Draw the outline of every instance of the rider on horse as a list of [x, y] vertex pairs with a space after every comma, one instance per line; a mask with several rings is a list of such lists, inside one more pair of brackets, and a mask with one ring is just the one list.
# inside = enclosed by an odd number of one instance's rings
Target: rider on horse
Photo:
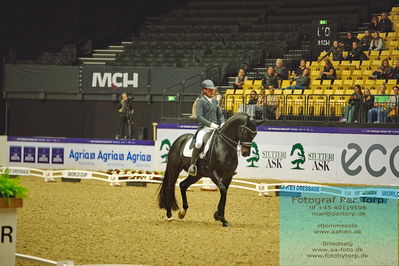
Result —
[[199, 124], [199, 128], [197, 132], [196, 137], [195, 144], [193, 150], [189, 169], [188, 170], [188, 174], [192, 176], [197, 176], [197, 171], [196, 162], [198, 158], [205, 134], [215, 129], [218, 129], [225, 121], [222, 111], [217, 100], [212, 97], [215, 95], [216, 88], [211, 80], [207, 79], [209, 80], [205, 80], [201, 83], [202, 87], [202, 96], [198, 98], [195, 103], [196, 107], [196, 117]]

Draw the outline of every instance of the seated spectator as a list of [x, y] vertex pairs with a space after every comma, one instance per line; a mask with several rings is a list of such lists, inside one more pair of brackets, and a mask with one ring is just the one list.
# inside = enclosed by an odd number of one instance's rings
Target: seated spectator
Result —
[[377, 116], [377, 123], [383, 123], [387, 122], [387, 116], [390, 111], [391, 111], [390, 100], [390, 96], [385, 94], [386, 89], [385, 85], [381, 85], [379, 89], [380, 90], [379, 95], [375, 96], [373, 108], [371, 108], [368, 112], [368, 120], [367, 118], [368, 123], [372, 123], [374, 120], [374, 116]]
[[271, 86], [274, 88], [278, 88], [278, 84], [277, 75], [275, 72], [273, 67], [268, 67], [265, 74], [262, 79], [262, 84], [263, 88], [268, 89], [269, 89], [269, 86]]
[[279, 108], [280, 99], [279, 95], [275, 95], [275, 88], [271, 86], [269, 88], [269, 93], [267, 96], [264, 91], [263, 94], [259, 102], [257, 103], [262, 106], [263, 106], [263, 115], [264, 119], [274, 120], [276, 119], [278, 120], [280, 116]]
[[388, 79], [388, 77], [392, 74], [393, 68], [389, 65], [389, 61], [386, 59], [385, 58], [382, 62], [381, 66], [379, 66], [375, 72], [372, 74], [378, 79]]
[[279, 58], [276, 61], [275, 71], [277, 75], [277, 79], [279, 80], [283, 80], [288, 79], [288, 71], [285, 67], [283, 63], [283, 60]]
[[371, 35], [369, 30], [366, 30], [363, 37], [361, 39], [359, 43], [360, 47], [362, 47], [364, 51], [365, 50], [367, 51], [369, 49], [372, 38], [372, 35]]
[[297, 78], [295, 78], [296, 82], [296, 85], [294, 86], [290, 86], [285, 89], [302, 89], [300, 90], [306, 89], [308, 88], [310, 84], [310, 80], [309, 76], [310, 72], [309, 69], [305, 68], [303, 72], [303, 75]]
[[305, 59], [301, 59], [300, 64], [296, 70], [294, 70], [295, 77], [298, 78], [298, 77], [302, 76], [303, 72], [306, 68], [306, 61]]
[[399, 111], [398, 113], [399, 105], [399, 88], [398, 86], [394, 86], [396, 87], [393, 87], [393, 91], [394, 95], [392, 96], [391, 97], [390, 101], [392, 108], [393, 109], [389, 112], [388, 117], [391, 121], [391, 122], [398, 123], [399, 119]]
[[326, 64], [323, 70], [320, 74], [321, 76], [321, 80], [335, 80], [336, 76], [336, 71], [331, 62], [329, 59], [325, 59]]
[[256, 91], [254, 90], [252, 90], [250, 94], [250, 98], [248, 102], [248, 105], [256, 105], [258, 102], [258, 96]]
[[[343, 122], [351, 123], [353, 122], [358, 122], [359, 120], [358, 118], [360, 106], [362, 101], [363, 96], [361, 91], [361, 87], [362, 86], [358, 85], [353, 86], [354, 92], [351, 96], [348, 102], [348, 105], [345, 106], [344, 111], [344, 117]], [[354, 120], [355, 117], [355, 121]]]
[[339, 61], [343, 59], [343, 58], [342, 54], [344, 49], [337, 40], [334, 40], [333, 43], [332, 47], [328, 50], [327, 54], [326, 54], [320, 59], [317, 61], [319, 62], [328, 56], [330, 56], [332, 53], [332, 60], [335, 61]]
[[363, 48], [361, 46], [360, 47], [358, 42], [353, 42], [352, 44], [352, 48], [348, 55], [346, 59], [351, 61], [354, 60], [367, 60], [368, 58], [364, 52]]
[[388, 75], [388, 78], [391, 79], [397, 79], [398, 81], [399, 77], [399, 59], [396, 59], [395, 61], [395, 65], [392, 70], [391, 74]]
[[235, 82], [233, 86], [236, 89], [242, 89], [242, 86], [248, 78], [246, 74], [244, 69], [240, 69], [237, 76], [235, 80]]
[[378, 23], [377, 27], [377, 31], [382, 32], [392, 32], [392, 21], [388, 18], [388, 14], [384, 12], [381, 15], [381, 19]]
[[348, 32], [346, 38], [345, 37], [342, 41], [342, 44], [344, 48], [345, 51], [350, 51], [352, 48], [352, 43], [355, 42], [359, 42], [359, 41], [355, 36], [354, 38], [353, 32]]
[[370, 43], [369, 50], [372, 51], [380, 51], [384, 49], [384, 42], [383, 38], [381, 38], [378, 32], [374, 32], [372, 36], [373, 37]]
[[361, 120], [362, 122], [366, 122], [367, 121], [368, 111], [373, 107], [374, 103], [374, 95], [371, 95], [370, 89], [365, 87], [363, 97], [363, 101], [361, 107]]
[[369, 27], [368, 26], [369, 31], [373, 32], [376, 31], [377, 31], [377, 27], [378, 27], [379, 20], [378, 16], [373, 16], [371, 19]]

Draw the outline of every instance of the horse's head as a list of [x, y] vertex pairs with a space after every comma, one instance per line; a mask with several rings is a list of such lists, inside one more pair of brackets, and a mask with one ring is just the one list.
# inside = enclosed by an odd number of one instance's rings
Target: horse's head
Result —
[[256, 127], [264, 122], [263, 120], [261, 121], [257, 121], [248, 116], [244, 125], [240, 126], [239, 133], [239, 141], [241, 148], [241, 155], [245, 157], [249, 156], [251, 151], [252, 142], [255, 137], [257, 133]]

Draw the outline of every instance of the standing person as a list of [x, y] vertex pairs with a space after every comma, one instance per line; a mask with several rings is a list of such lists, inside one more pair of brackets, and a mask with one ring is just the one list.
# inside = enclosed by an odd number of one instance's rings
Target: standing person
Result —
[[263, 88], [268, 89], [270, 86], [274, 88], [278, 88], [278, 81], [277, 76], [273, 67], [268, 67], [265, 74], [262, 79], [262, 84]]
[[380, 51], [384, 49], [384, 42], [383, 38], [380, 37], [379, 32], [374, 32], [372, 36], [373, 37], [370, 43], [369, 50], [374, 51]]
[[390, 110], [390, 96], [385, 94], [386, 89], [385, 85], [381, 85], [378, 90], [380, 90], [379, 95], [375, 96], [374, 104], [372, 108], [368, 111], [368, 123], [372, 123], [373, 122], [373, 118], [376, 114], [377, 118], [377, 123], [385, 123], [387, 120], [387, 116]]
[[[133, 132], [132, 131], [132, 116], [134, 112], [134, 109], [132, 103], [132, 98], [129, 98], [128, 94], [129, 93], [125, 92], [121, 94], [121, 99], [118, 106], [118, 112], [120, 115], [120, 123], [118, 135], [117, 134], [116, 139], [132, 139]], [[125, 135], [125, 130], [127, 128], [128, 133], [129, 134]]]
[[202, 95], [196, 101], [196, 119], [199, 124], [199, 128], [196, 134], [195, 139], [195, 144], [193, 150], [189, 168], [187, 173], [192, 176], [197, 176], [197, 169], [196, 162], [198, 158], [205, 134], [215, 129], [218, 129], [225, 121], [223, 114], [218, 102], [214, 97], [216, 89], [214, 85], [213, 81], [208, 79], [209, 80], [205, 80], [201, 83], [202, 87]]
[[388, 14], [385, 12], [384, 11], [381, 15], [381, 19], [378, 23], [377, 27], [377, 31], [382, 32], [392, 32], [392, 21], [388, 18]]
[[335, 41], [334, 39], [332, 47], [328, 50], [327, 54], [326, 54], [321, 58], [317, 61], [319, 62], [328, 56], [330, 56], [332, 53], [332, 60], [335, 61], [339, 61], [343, 59], [342, 53], [343, 55], [343, 50], [344, 50], [342, 46], [341, 47], [339, 43], [336, 39]]
[[351, 123], [354, 121], [354, 117], [356, 123], [359, 119], [358, 120], [358, 115], [361, 103], [363, 96], [361, 90], [361, 86], [359, 85], [355, 85], [353, 89], [354, 89], [354, 93], [351, 96], [348, 102], [348, 105], [345, 106], [344, 111], [344, 118], [343, 122]]
[[363, 97], [363, 101], [361, 107], [361, 122], [367, 122], [368, 111], [373, 107], [374, 103], [374, 95], [371, 95], [370, 89], [365, 87]]
[[246, 74], [244, 69], [239, 69], [238, 75], [237, 76], [235, 80], [235, 82], [233, 86], [236, 89], [242, 89], [242, 87], [246, 80], [248, 80], [248, 78]]
[[369, 31], [373, 32], [376, 31], [377, 31], [378, 27], [379, 19], [377, 16], [373, 16], [371, 19], [369, 27], [368, 26]]
[[392, 107], [392, 109], [389, 113], [389, 115], [388, 115], [391, 121], [391, 122], [396, 123], [398, 122], [398, 118], [399, 112], [398, 114], [399, 104], [399, 87], [397, 86], [396, 86], [392, 88], [394, 95], [392, 95], [390, 99], [390, 103]]
[[275, 71], [278, 80], [283, 80], [288, 79], [288, 71], [284, 65], [283, 63], [283, 59], [279, 58], [276, 61]]

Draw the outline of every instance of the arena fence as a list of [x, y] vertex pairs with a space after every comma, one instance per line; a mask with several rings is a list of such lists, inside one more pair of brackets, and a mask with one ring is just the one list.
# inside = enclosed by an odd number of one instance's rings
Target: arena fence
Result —
[[[5, 172], [7, 168], [10, 175], [27, 176], [33, 176], [41, 178], [48, 182], [53, 181], [57, 178], [95, 180], [106, 182], [113, 186], [119, 186], [123, 183], [135, 182], [146, 183], [154, 183], [158, 184], [162, 182], [162, 175], [154, 173], [150, 174], [143, 173], [109, 174], [101, 172], [76, 170], [45, 170], [33, 168], [21, 167], [0, 167], [0, 174]], [[257, 183], [233, 178], [232, 183], [229, 187], [257, 192], [259, 196], [266, 196], [278, 195], [284, 195], [284, 193], [298, 193], [302, 192], [313, 193], [326, 194], [343, 197], [352, 197], [359, 196], [359, 192], [350, 191], [345, 187], [334, 187], [325, 185], [308, 183], [283, 182], [275, 183]], [[218, 189], [213, 183], [210, 178], [203, 178], [201, 183], [191, 185], [191, 187], [201, 187], [201, 190], [210, 191]], [[360, 190], [363, 191], [368, 191], [367, 195], [372, 195], [384, 198], [388, 195], [379, 194], [379, 192], [370, 194], [369, 191], [375, 191], [372, 187]], [[396, 190], [394, 198], [399, 198], [399, 192], [398, 188], [392, 187]], [[182, 178], [177, 180], [176, 187], [184, 179]]]
[[[226, 95], [223, 100], [223, 107], [232, 114], [239, 112], [244, 112], [258, 119], [278, 120], [287, 121], [339, 122], [343, 120], [345, 116], [345, 112], [348, 112], [349, 107], [353, 107], [353, 122], [364, 123], [368, 123], [367, 118], [367, 111], [374, 107], [367, 102], [362, 101], [358, 103], [350, 105], [349, 102], [351, 95], [345, 94], [336, 94], [332, 95], [318, 94], [311, 94], [307, 95], [301, 94], [293, 94], [291, 89], [289, 94], [273, 94], [259, 95], [262, 99], [256, 104], [250, 104], [251, 94], [244, 95], [240, 94]], [[399, 122], [399, 114], [398, 110], [399, 102], [399, 98], [392, 95], [387, 95], [392, 98], [388, 102], [381, 104], [381, 109], [386, 117], [387, 123], [396, 124]], [[372, 123], [378, 118], [374, 114]]]

